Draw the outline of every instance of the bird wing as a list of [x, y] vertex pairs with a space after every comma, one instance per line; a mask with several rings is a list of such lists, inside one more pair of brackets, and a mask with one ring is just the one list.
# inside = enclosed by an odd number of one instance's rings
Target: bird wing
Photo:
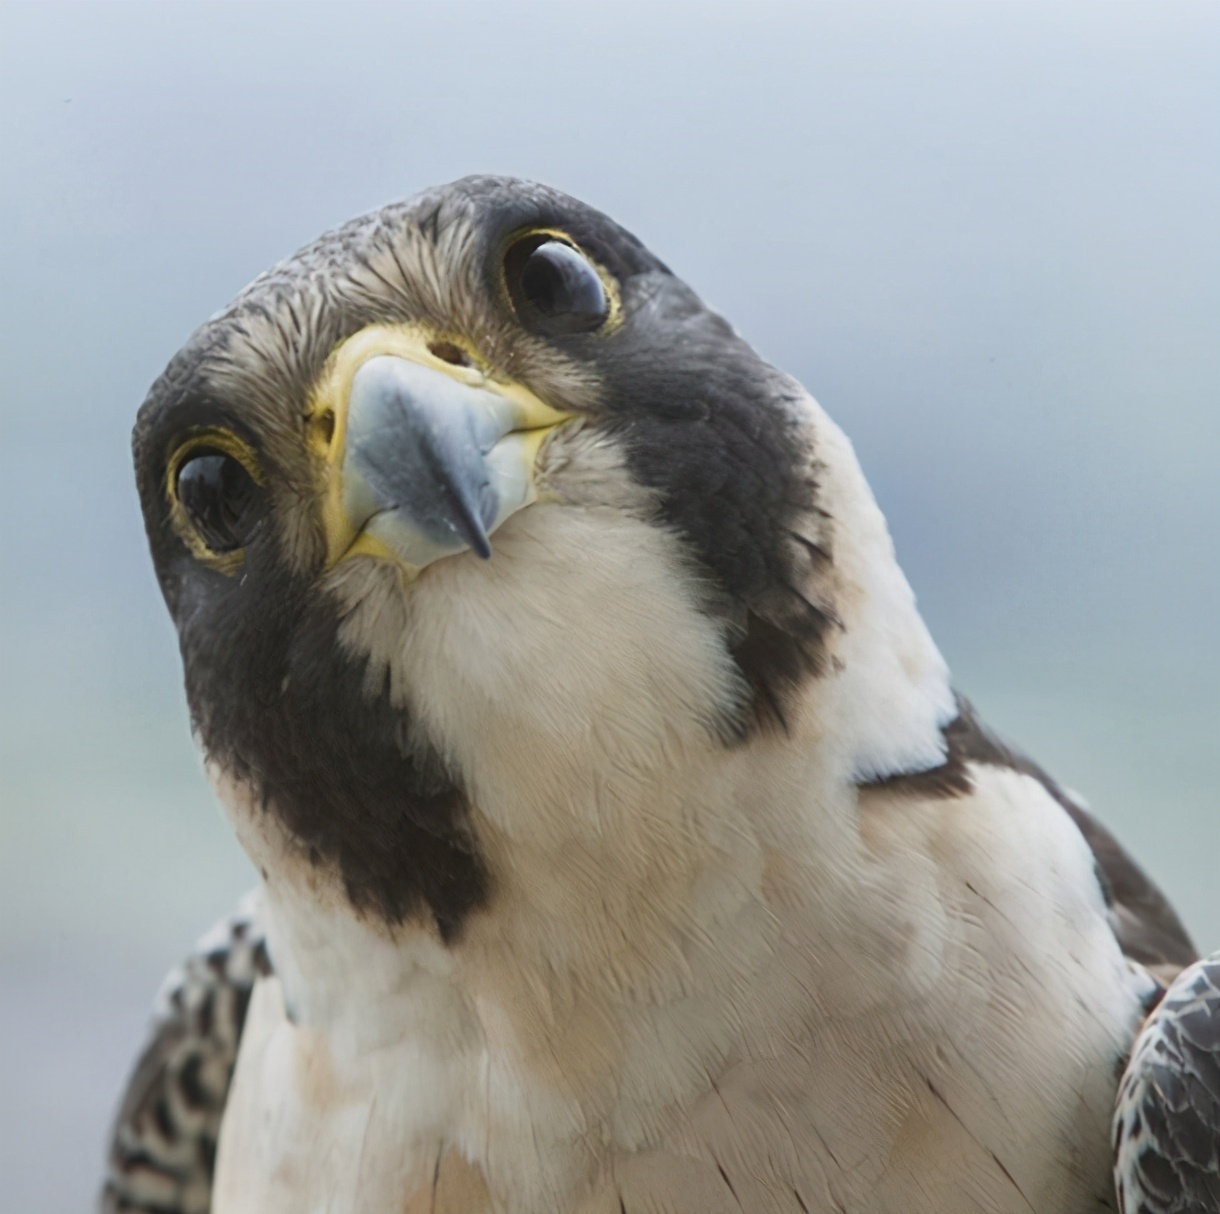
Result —
[[1122, 1080], [1114, 1121], [1115, 1161], [1114, 1171], [1120, 1214], [1205, 1214], [1220, 1211], [1220, 952], [1185, 969], [1174, 982], [1141, 1031]]
[[251, 992], [257, 978], [271, 972], [263, 932], [252, 897], [204, 936], [189, 957], [168, 976], [160, 994], [148, 1041], [133, 1071], [112, 1129], [106, 1179], [100, 1203], [102, 1214], [208, 1214], [217, 1138]]

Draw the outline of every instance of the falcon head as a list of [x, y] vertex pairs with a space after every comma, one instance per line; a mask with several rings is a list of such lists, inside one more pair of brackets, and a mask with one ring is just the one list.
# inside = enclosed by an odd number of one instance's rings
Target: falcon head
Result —
[[836, 779], [866, 778], [941, 760], [952, 698], [848, 444], [798, 384], [769, 365], [635, 238], [598, 212], [554, 190], [513, 179], [469, 178], [351, 222], [267, 272], [196, 332], [152, 388], [135, 424], [134, 455], [145, 522], [160, 585], [178, 630], [192, 720], [212, 774], [256, 863], [296, 872], [390, 929], [410, 919], [453, 939], [473, 915], [528, 885], [530, 865], [571, 872], [576, 897], [583, 872], [632, 890], [681, 868], [692, 838], [716, 833], [694, 810], [700, 780], [732, 784], [748, 798], [756, 755], [813, 754]]

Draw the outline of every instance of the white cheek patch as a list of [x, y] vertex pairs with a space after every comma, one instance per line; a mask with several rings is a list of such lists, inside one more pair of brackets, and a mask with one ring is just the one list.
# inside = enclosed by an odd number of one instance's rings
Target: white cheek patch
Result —
[[[682, 542], [656, 522], [656, 494], [633, 482], [611, 437], [579, 422], [558, 430], [544, 449], [538, 487], [543, 500], [510, 521], [497, 535], [490, 563], [464, 556], [440, 562], [406, 590], [393, 572], [372, 562], [350, 562], [332, 574], [334, 588], [350, 604], [340, 636], [354, 652], [369, 653], [371, 682], [387, 677], [392, 698], [411, 710], [466, 775], [479, 770], [481, 754], [515, 729], [539, 729], [560, 748], [599, 733], [606, 747], [634, 750], [686, 722], [714, 732], [743, 709], [749, 693], [728, 653], [725, 633], [711, 606], [715, 595]], [[846, 438], [809, 396], [803, 404], [814, 434], [820, 505], [830, 517], [832, 560], [829, 585], [814, 588], [841, 618], [842, 629], [829, 635], [831, 669], [808, 680], [804, 709], [840, 778], [854, 783], [936, 766], [945, 759], [943, 728], [957, 712], [947, 668], [918, 613], [913, 594], [896, 561], [887, 529]]]
[[560, 796], [561, 788], [540, 789], [538, 781], [581, 780], [580, 800], [585, 802], [589, 780], [606, 780], [610, 770], [643, 772], [663, 765], [674, 738], [689, 737], [702, 746], [727, 730], [726, 721], [738, 717], [748, 692], [728, 652], [721, 623], [704, 609], [711, 594], [679, 540], [654, 522], [654, 495], [631, 482], [612, 441], [579, 421], [556, 432], [543, 450], [538, 502], [509, 520], [494, 537], [492, 558], [484, 563], [466, 555], [439, 562], [406, 587], [389, 569], [361, 560], [335, 570], [332, 586], [346, 607], [339, 639], [354, 652], [370, 655], [370, 685], [383, 686], [449, 759], [476, 801], [486, 809], [506, 797]]
[[394, 662], [425, 732], [456, 762], [477, 802], [491, 804], [506, 795], [552, 798], [561, 790], [543, 787], [549, 779], [606, 779], [611, 770], [643, 772], [664, 767], [670, 744], [682, 738], [698, 746], [710, 741], [722, 719], [738, 711], [744, 691], [717, 622], [700, 609], [699, 594], [677, 541], [652, 525], [611, 510], [540, 503], [504, 526], [491, 562], [480, 567], [469, 561], [450, 561], [421, 578], [412, 595], [407, 634]]
[[919, 615], [913, 592], [898, 564], [886, 523], [864, 478], [849, 440], [810, 397], [805, 397], [817, 438], [819, 503], [833, 521], [834, 604], [844, 626], [834, 645], [837, 673], [810, 688], [809, 696], [841, 778], [855, 783], [938, 766], [947, 756], [942, 730], [957, 713], [948, 668]]

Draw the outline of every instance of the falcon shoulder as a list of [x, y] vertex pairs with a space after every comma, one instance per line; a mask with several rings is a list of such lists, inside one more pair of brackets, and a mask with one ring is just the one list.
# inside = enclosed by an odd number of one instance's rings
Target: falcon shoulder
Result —
[[249, 901], [203, 936], [194, 952], [168, 976], [160, 994], [148, 1040], [131, 1076], [111, 1132], [107, 1172], [100, 1203], [101, 1214], [209, 1214], [217, 1138], [251, 992], [258, 977], [271, 972], [263, 931]]
[[924, 795], [961, 796], [972, 791], [971, 765], [1007, 768], [1036, 780], [1072, 819], [1093, 853], [1096, 875], [1106, 902], [1110, 925], [1125, 957], [1148, 970], [1163, 986], [1199, 957], [1194, 944], [1167, 898], [1112, 834], [1081, 802], [1029, 757], [986, 727], [967, 698], [957, 695], [957, 716], [944, 730], [946, 757], [942, 765], [925, 771], [898, 774], [871, 783], [865, 787], [886, 787]]
[[880, 783], [943, 796], [963, 795], [971, 790], [970, 765], [1005, 767], [1035, 779], [1072, 819], [1090, 848], [1115, 938], [1132, 968], [1148, 977], [1147, 1016], [1123, 1073], [1113, 1124], [1115, 1155], [1114, 1175], [1119, 1214], [1220, 1214], [1220, 953], [1200, 961], [1189, 935], [1167, 898], [1112, 834], [1081, 802], [1023, 753], [994, 734], [980, 721], [971, 704], [959, 695], [957, 718], [945, 729], [946, 759], [942, 766], [923, 772], [898, 775]]

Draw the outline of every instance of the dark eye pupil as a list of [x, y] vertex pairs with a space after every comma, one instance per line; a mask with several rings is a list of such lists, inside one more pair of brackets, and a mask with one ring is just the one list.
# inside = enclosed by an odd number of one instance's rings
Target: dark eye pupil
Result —
[[508, 250], [505, 267], [510, 295], [520, 318], [528, 327], [545, 334], [575, 333], [594, 330], [605, 322], [609, 309], [603, 284], [596, 270], [579, 251], [559, 240], [527, 238]]
[[179, 501], [202, 540], [215, 553], [228, 553], [240, 548], [248, 541], [259, 521], [259, 490], [253, 479], [239, 461], [224, 453], [208, 449], [201, 449], [185, 461], [178, 472], [177, 489]]

